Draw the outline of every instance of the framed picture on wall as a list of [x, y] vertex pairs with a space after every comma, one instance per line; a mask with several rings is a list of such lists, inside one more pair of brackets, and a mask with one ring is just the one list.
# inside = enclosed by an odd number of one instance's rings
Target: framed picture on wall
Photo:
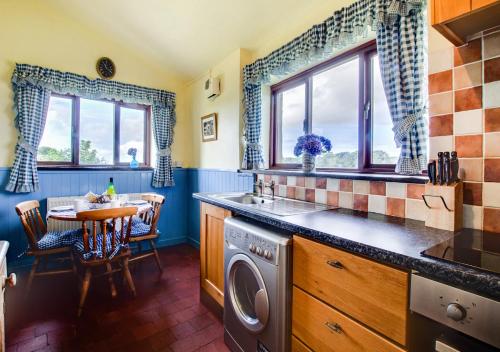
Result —
[[212, 113], [201, 118], [201, 127], [202, 141], [204, 142], [217, 140], [217, 113]]

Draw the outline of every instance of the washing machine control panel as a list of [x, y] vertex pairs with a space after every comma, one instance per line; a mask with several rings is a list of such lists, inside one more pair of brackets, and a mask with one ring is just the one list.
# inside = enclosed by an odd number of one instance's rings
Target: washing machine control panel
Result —
[[236, 229], [226, 229], [225, 233], [226, 241], [230, 244], [261, 258], [262, 259], [276, 264], [278, 252], [278, 246], [276, 243], [267, 240], [254, 234], [235, 230]]

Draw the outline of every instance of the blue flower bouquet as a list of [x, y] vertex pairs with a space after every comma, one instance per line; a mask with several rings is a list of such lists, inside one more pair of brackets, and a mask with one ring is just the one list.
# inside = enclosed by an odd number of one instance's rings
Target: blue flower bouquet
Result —
[[323, 153], [331, 151], [332, 145], [330, 140], [325, 137], [312, 134], [308, 134], [298, 138], [297, 143], [295, 146], [294, 151], [295, 156], [299, 156], [302, 155], [303, 159], [302, 167], [305, 172], [312, 172], [315, 168], [315, 158]]

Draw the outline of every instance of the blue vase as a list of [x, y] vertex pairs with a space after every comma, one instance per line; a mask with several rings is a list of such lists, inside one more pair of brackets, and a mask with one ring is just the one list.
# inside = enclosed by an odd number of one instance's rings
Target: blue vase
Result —
[[139, 165], [138, 161], [137, 161], [135, 156], [134, 155], [130, 163], [130, 168], [133, 168], [134, 169], [139, 167]]

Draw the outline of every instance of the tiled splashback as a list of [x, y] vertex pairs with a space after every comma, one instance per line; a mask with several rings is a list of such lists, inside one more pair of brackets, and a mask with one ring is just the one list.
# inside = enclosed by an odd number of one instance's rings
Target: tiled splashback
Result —
[[[436, 157], [438, 151], [446, 151], [457, 150], [460, 160], [462, 177], [464, 181], [464, 227], [500, 232], [500, 30], [485, 32], [483, 36], [459, 48], [451, 48], [429, 54], [429, 105], [430, 119], [429, 124], [430, 146], [429, 150], [431, 159]], [[268, 183], [272, 178], [278, 186], [276, 191], [279, 196], [333, 205], [352, 209], [420, 220], [425, 220], [425, 206], [421, 197], [425, 185], [374, 181], [363, 181], [340, 179], [269, 175], [257, 175], [261, 179], [265, 179]]]
[[[273, 179], [277, 186], [274, 194], [284, 197], [335, 206], [362, 211], [367, 211], [381, 214], [418, 220], [425, 220], [425, 206], [421, 197], [424, 190], [424, 185], [377, 181], [368, 181], [326, 178], [267, 175], [258, 175], [258, 178], [268, 183]], [[271, 192], [267, 188], [266, 193]]]
[[459, 48], [451, 48], [429, 54], [429, 103], [430, 119], [429, 123], [430, 155], [433, 159], [438, 151], [456, 150], [460, 159], [464, 184], [464, 213], [466, 226], [500, 233], [500, 56], [500, 31], [497, 27], [496, 31], [487, 31], [480, 37]]

